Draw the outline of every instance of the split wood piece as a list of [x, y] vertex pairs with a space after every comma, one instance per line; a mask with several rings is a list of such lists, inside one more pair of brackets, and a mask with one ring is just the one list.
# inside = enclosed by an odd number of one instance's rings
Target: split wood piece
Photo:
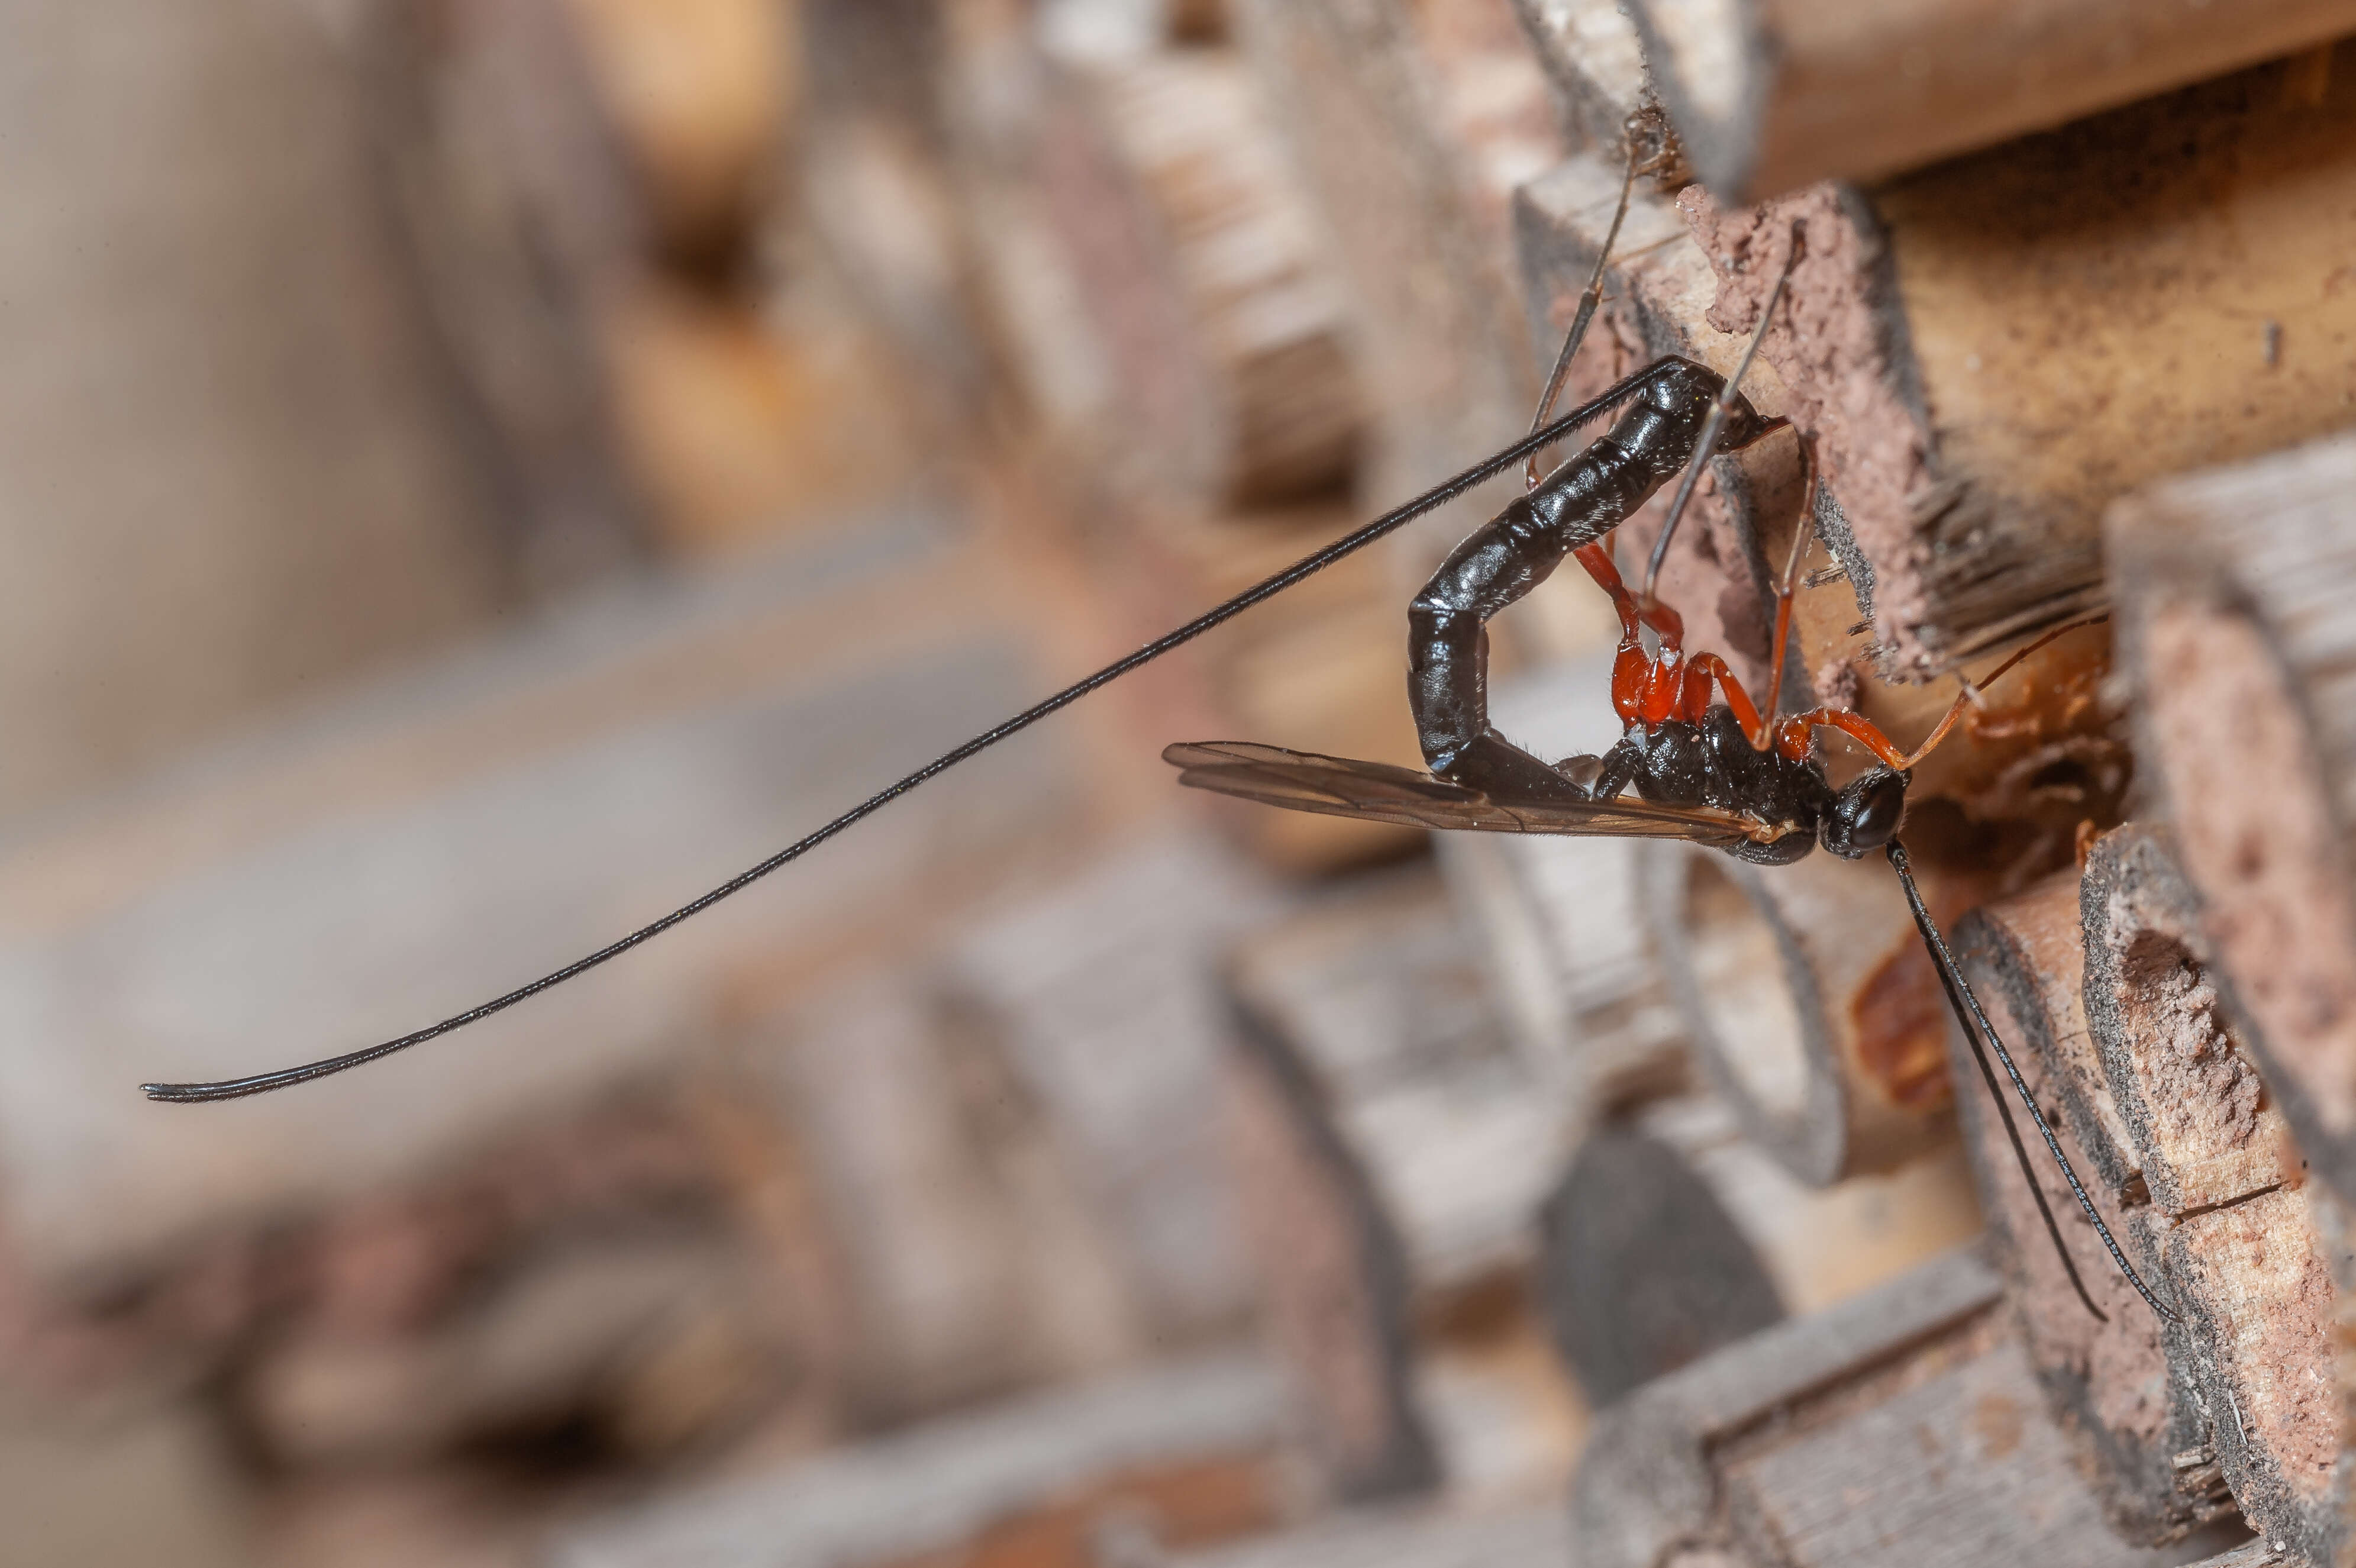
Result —
[[1760, 868], [1685, 846], [1650, 846], [1642, 885], [1648, 923], [1697, 1059], [1750, 1134], [1802, 1181], [1822, 1186], [1858, 1173], [1890, 1170], [1950, 1134], [1952, 1100], [1945, 1058], [1947, 1011], [1935, 970], [1918, 939], [1896, 880], [1880, 865], [1817, 854], [1785, 867]]
[[2214, 982], [2307, 1158], [2345, 1200], [2356, 1193], [2356, 687], [2346, 655], [2344, 597], [2356, 575], [2348, 542], [2356, 476], [2356, 442], [2344, 438], [2156, 487], [2115, 507], [2109, 531], [2125, 675], [2137, 697], [2137, 753], [2186, 881], [2184, 908], [2197, 902]]
[[2090, 1032], [2151, 1200], [2161, 1213], [2174, 1218], [2234, 1202], [2298, 1177], [2299, 1165], [2285, 1123], [2215, 983], [2216, 953], [2200, 926], [2200, 903], [2161, 832], [2132, 823], [2097, 839], [2088, 854], [2081, 897], [2085, 947], [2084, 1008]]
[[2030, 0], [1919, 0], [1897, 5], [1870, 0], [1629, 0], [1657, 89], [1705, 183], [1724, 200], [1751, 204], [1821, 179], [1870, 179], [1891, 175], [2356, 33], [2356, 5], [2347, 0], [2299, 0], [2256, 8], [2092, 0], [2057, 5]]
[[1438, 1300], [1525, 1263], [1535, 1247], [1535, 1218], [1566, 1156], [1560, 1082], [1546, 1063], [1521, 1059], [1496, 1025], [1474, 947], [1440, 883], [1426, 867], [1360, 877], [1339, 900], [1256, 933], [1237, 949], [1231, 979], [1237, 1003], [1261, 1033], [1280, 1041], [1313, 1086], [1322, 1137], [1344, 1149], [1398, 1240], [1407, 1284], [1419, 1301]]
[[[1799, 226], [1804, 252], [1762, 349], [1791, 388], [1793, 416], [1812, 435], [1856, 550], [1850, 577], [1870, 612], [1890, 672], [1918, 680], [2102, 604], [2101, 509], [2136, 486], [2171, 472], [2276, 449], [2340, 426], [2356, 392], [2356, 292], [2333, 285], [2356, 242], [2356, 69], [2331, 73], [2319, 98], [2283, 66], [2266, 66], [1944, 164], [1860, 193], [1819, 186], [1754, 209], [1719, 209], [1697, 188], [1683, 200], [1726, 285], [1712, 320], [1730, 331], [1750, 329]], [[2167, 373], [2166, 364], [2201, 364], [2198, 377]]]
[[509, 521], [520, 579], [541, 592], [575, 585], [629, 558], [651, 521], [621, 458], [606, 312], [645, 282], [658, 245], [657, 198], [629, 157], [595, 71], [594, 19], [560, 0], [503, 0], [448, 27], [432, 5], [391, 5], [376, 11], [367, 41], [366, 84], [387, 209], [402, 242], [394, 247], [431, 318], [434, 341]]
[[1286, 160], [1261, 81], [1234, 50], [1194, 48], [1064, 67], [1055, 76], [1035, 153], [1039, 190], [1107, 360], [1115, 396], [1098, 456], [1128, 470], [1125, 483], [1159, 504], [1189, 510], [1250, 506], [1332, 491], [1349, 484], [1360, 451], [1364, 400], [1350, 357], [1344, 295], [1310, 206]]
[[[1520, 320], [1510, 252], [1509, 205], [1512, 189], [1563, 156], [1544, 79], [1508, 0], [1461, 0], [1440, 6], [1403, 0], [1237, 0], [1237, 36], [1282, 115], [1289, 140], [1345, 280], [1375, 443], [1365, 489], [1376, 497], [1415, 493], [1526, 432], [1541, 386]], [[1520, 488], [1503, 478], [1434, 515], [1402, 548], [1425, 569]]]
[[[2109, 1319], [2100, 1323], [2086, 1311], [2053, 1247], [1970, 1047], [1957, 1030], [1951, 1034], [1952, 1071], [1963, 1087], [1959, 1107], [1998, 1266], [2006, 1277], [2024, 1347], [2058, 1423], [2072, 1443], [2114, 1525], [2128, 1539], [2158, 1545], [2234, 1512], [2193, 1382], [2171, 1371], [2158, 1320], [2111, 1262], [2019, 1105], [2008, 1103], [2045, 1199], [2061, 1228], [2079, 1279]], [[1964, 973], [2061, 1140], [2066, 1154], [2147, 1278], [2153, 1273], [2148, 1207], [2077, 997], [2084, 967], [2078, 875], [2065, 873], [2030, 891], [1976, 911], [1956, 924], [1952, 935]], [[2000, 1095], [2014, 1090], [1997, 1063]]]
[[55, 91], [11, 93], [0, 174], [25, 220], [0, 233], [0, 287], [14, 320], [1, 384], [0, 487], [0, 708], [11, 715], [0, 768], [0, 811], [21, 832], [225, 733], [241, 731], [356, 674], [425, 656], [492, 623], [512, 600], [503, 527], [514, 515], [482, 489], [472, 450], [371, 178], [376, 144], [356, 73], [324, 36], [329, 13], [291, 6], [199, 16], [171, 0], [135, 0], [109, 16], [72, 5], [14, 14], [8, 53], [56, 62]]
[[[1804, 484], [1797, 442], [1783, 435], [1709, 465], [1662, 575], [1659, 595], [1685, 617], [1689, 648], [1721, 652], [1753, 693], [1763, 691], [1772, 656], [1774, 587], [1785, 560]], [[1720, 330], [1708, 318], [1719, 289], [1716, 275], [1672, 202], [1638, 184], [1606, 275], [1606, 296], [1563, 391], [1563, 405], [1592, 396], [1662, 355], [1681, 355], [1730, 374], [1745, 351], [1747, 337]], [[1625, 169], [1621, 152], [1614, 147], [1575, 155], [1522, 188], [1515, 199], [1515, 232], [1535, 354], [1540, 365], [1551, 364], [1611, 228]], [[1640, 575], [1676, 487], [1670, 485], [1622, 528], [1613, 546], [1626, 574]], [[1792, 401], [1773, 367], [1755, 360], [1742, 389], [1754, 406], [1771, 416], [1785, 413]], [[1601, 597], [1579, 574], [1544, 593], [1581, 596], [1597, 622], [1609, 623]], [[1786, 690], [1802, 701], [1808, 661], [1796, 660]]]
[[2198, 901], [2158, 832], [2134, 824], [2107, 834], [2091, 848], [2082, 897], [2087, 955], [2085, 1010], [2115, 1099], [2136, 1148], [2157, 1217], [2149, 1237], [2163, 1263], [2157, 1287], [2183, 1317], [2166, 1331], [2170, 1363], [2202, 1404], [2225, 1477], [2244, 1511], [2269, 1538], [2289, 1541], [2319, 1560], [2337, 1537], [2340, 1500], [2334, 1484], [2340, 1414], [2329, 1334], [2337, 1305], [2317, 1230], [2301, 1191], [2298, 1156], [2212, 985], [2213, 956], [2198, 925]]
[[[1214, 1353], [1169, 1360], [1146, 1369], [1008, 1401], [755, 1474], [742, 1474], [567, 1525], [547, 1545], [544, 1560], [558, 1568], [648, 1568], [688, 1562], [721, 1568], [837, 1568], [845, 1564], [1001, 1560], [966, 1551], [1006, 1539], [994, 1533], [1018, 1520], [1050, 1525], [1059, 1506], [1094, 1498], [1117, 1515], [1124, 1494], [1164, 1505], [1176, 1530], [1201, 1542], [1271, 1527], [1284, 1515], [1279, 1456], [1284, 1452], [1285, 1389], [1277, 1370], [1257, 1357]], [[1052, 1530], [1014, 1561], [1085, 1561], [1085, 1532]]]
[[2166, 1557], [2119, 1541], [2076, 1468], [2062, 1434], [2048, 1417], [2030, 1365], [2008, 1329], [1998, 1277], [1969, 1251], [1929, 1262], [1869, 1295], [1775, 1326], [1646, 1387], [1601, 1417], [1577, 1484], [1572, 1520], [1582, 1568], [1647, 1568], [1679, 1561], [1801, 1568], [1893, 1561], [1965, 1568], [2032, 1561], [2156, 1568]]

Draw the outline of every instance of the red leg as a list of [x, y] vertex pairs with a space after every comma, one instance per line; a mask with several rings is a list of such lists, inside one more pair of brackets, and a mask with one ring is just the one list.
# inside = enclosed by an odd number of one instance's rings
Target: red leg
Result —
[[[1836, 727], [1860, 742], [1887, 766], [1903, 772], [1917, 765], [1943, 742], [1976, 695], [1976, 688], [1967, 682], [1936, 727], [1912, 754], [1903, 754], [1872, 724], [1855, 713], [1821, 708], [1798, 716], [1796, 721], [1810, 727]], [[1979, 685], [1990, 684], [2033, 653], [2070, 631], [2107, 619], [2107, 615], [2099, 615], [2065, 624], [2046, 633], [2007, 658]]]
[[1693, 658], [1687, 682], [1684, 718], [1698, 724], [1708, 712], [1713, 682], [1723, 690], [1728, 704], [1754, 748], [1764, 750], [1770, 743], [1769, 727], [1755, 704], [1721, 657], [1707, 652]]

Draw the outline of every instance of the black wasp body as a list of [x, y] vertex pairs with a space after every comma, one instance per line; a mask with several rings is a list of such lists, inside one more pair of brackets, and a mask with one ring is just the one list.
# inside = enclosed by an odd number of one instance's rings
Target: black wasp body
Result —
[[1777, 838], [1726, 845], [1726, 853], [1755, 865], [1783, 865], [1801, 859], [1817, 845], [1846, 859], [1858, 859], [1889, 843], [1903, 815], [1906, 775], [1885, 768], [1873, 768], [1841, 790], [1832, 789], [1820, 760], [1753, 746], [1732, 710], [1722, 703], [1711, 704], [1700, 723], [1673, 718], [1653, 727], [1635, 723], [1603, 757], [1573, 757], [1556, 765], [1556, 772], [1587, 788], [1590, 800], [1610, 800], [1630, 788], [1644, 801], [1670, 807], [1706, 807], [1750, 817], [1783, 832]]
[[[1474, 787], [1543, 792], [1561, 786], [1547, 765], [1498, 736], [1486, 721], [1487, 620], [1545, 580], [1568, 554], [1601, 542], [1690, 465], [1714, 407], [1727, 392], [1724, 378], [1698, 362], [1673, 356], [1641, 371], [1629, 403], [1611, 428], [1453, 549], [1409, 606], [1409, 698], [1422, 751], [1434, 773]], [[1763, 421], [1739, 393], [1730, 399], [1715, 450], [1735, 451], [1783, 422]]]

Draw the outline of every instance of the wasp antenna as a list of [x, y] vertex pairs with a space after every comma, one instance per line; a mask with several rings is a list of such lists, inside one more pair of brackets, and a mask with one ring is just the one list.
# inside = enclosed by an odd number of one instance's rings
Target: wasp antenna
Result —
[[2093, 1301], [2061, 1232], [2046, 1196], [2033, 1168], [2008, 1101], [1996, 1078], [1984, 1046], [1969, 1022], [1963, 1001], [1944, 968], [1934, 964], [1949, 1004], [1965, 1034], [2006, 1132], [2019, 1167], [2029, 1187], [2056, 1255], [2081, 1303], [2097, 1321], [2108, 1324], [2109, 1318]]
[[[1637, 154], [1632, 140], [1615, 211], [1564, 341], [1547, 380], [1530, 427], [1533, 434], [1545, 423], [1561, 392], [1570, 368], [1601, 302], [1606, 269], [1631, 204], [1633, 179], [1638, 172]], [[1542, 453], [1532, 452], [1525, 461], [1526, 487], [1534, 489], [1540, 481], [1538, 464]]]
[[[1990, 1025], [1921, 897], [1902, 845], [1893, 839], [1885, 852], [1900, 879], [1917, 927], [1940, 974], [1952, 1005], [1957, 1004], [1957, 1018], [1977, 1053], [1982, 1036], [1992, 1048], [2070, 1187], [2119, 1271], [2146, 1303], [2162, 1319], [2172, 1324], [2181, 1320], [2152, 1293], [2128, 1261], [2084, 1188], [1999, 1036]], [[2062, 1260], [2089, 1310], [2094, 1310], [2063, 1248]], [[2042, 1209], [2045, 1202], [2032, 1174], [2029, 1180]], [[2051, 1230], [2056, 1247], [2062, 1247], [2058, 1229]], [[1999, 1110], [2007, 1109], [1999, 1091]], [[2016, 1133], [2015, 1150], [2022, 1148]]]
[[796, 843], [683, 906], [596, 950], [520, 987], [414, 1032], [359, 1050], [273, 1072], [207, 1083], [150, 1083], [140, 1086], [150, 1100], [176, 1103], [210, 1102], [254, 1095], [348, 1070], [479, 1022], [629, 951], [789, 864], [937, 776], [1273, 596], [1471, 489], [1607, 412], [1640, 385], [1648, 372], [1642, 370], [1507, 448], [1469, 467], [1353, 532], [1280, 570], [1170, 632], [952, 749], [863, 800]]

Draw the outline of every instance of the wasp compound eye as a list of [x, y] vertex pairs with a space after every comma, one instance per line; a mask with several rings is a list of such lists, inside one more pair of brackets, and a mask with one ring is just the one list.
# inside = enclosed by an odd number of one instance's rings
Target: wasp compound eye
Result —
[[1895, 836], [1903, 817], [1907, 776], [1888, 768], [1877, 768], [1858, 778], [1840, 791], [1821, 822], [1819, 837], [1824, 849], [1846, 859], [1858, 859], [1888, 844]]

